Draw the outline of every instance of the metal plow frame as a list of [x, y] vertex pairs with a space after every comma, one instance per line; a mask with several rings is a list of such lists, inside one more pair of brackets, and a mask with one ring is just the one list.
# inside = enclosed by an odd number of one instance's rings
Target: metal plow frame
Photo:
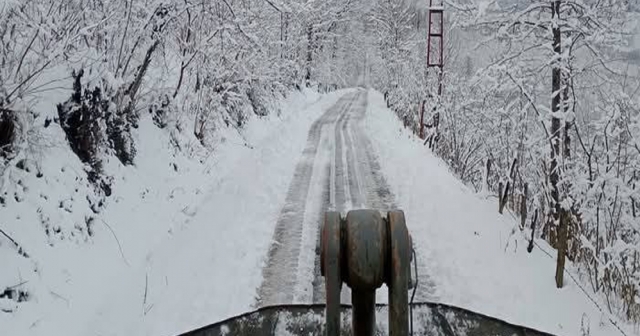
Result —
[[[314, 304], [312, 305], [285, 305], [264, 307], [252, 312], [247, 313], [182, 334], [181, 336], [262, 336], [325, 335], [325, 305]], [[485, 315], [460, 308], [438, 303], [412, 303], [413, 317], [413, 335], [436, 336], [552, 336], [554, 335], [530, 328], [513, 324]], [[375, 336], [388, 336], [388, 305], [376, 305], [376, 319]], [[351, 305], [341, 305], [341, 336], [351, 336]]]

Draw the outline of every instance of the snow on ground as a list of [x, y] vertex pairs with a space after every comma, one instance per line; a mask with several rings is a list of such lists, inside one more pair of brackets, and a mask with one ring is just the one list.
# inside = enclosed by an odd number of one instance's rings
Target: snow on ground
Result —
[[[310, 91], [293, 94], [281, 104], [281, 112], [259, 120], [256, 116], [241, 134], [231, 129], [221, 131], [222, 144], [202, 163], [187, 157], [174, 148], [167, 132], [157, 129], [147, 117], [143, 118], [137, 133], [138, 154], [135, 167], [123, 167], [113, 157], [104, 169], [114, 178], [113, 193], [107, 200], [106, 208], [97, 216], [88, 208], [93, 196], [81, 163], [69, 150], [57, 125], [47, 128], [50, 145], [42, 155], [43, 165], [27, 170], [16, 169], [6, 175], [9, 191], [5, 206], [0, 208], [1, 218], [0, 226], [25, 248], [30, 258], [18, 257], [4, 237], [0, 238], [0, 287], [22, 284], [32, 295], [27, 302], [0, 301], [0, 309], [13, 312], [0, 314], [0, 335], [171, 335], [251, 309], [255, 291], [261, 280], [261, 270], [277, 217], [297, 160], [305, 142], [309, 125], [327, 108], [335, 102], [340, 94], [333, 93], [323, 97]], [[54, 239], [43, 234], [45, 222], [50, 224]], [[35, 177], [39, 170], [43, 176]]]
[[[365, 126], [377, 155], [383, 172], [395, 196], [399, 208], [405, 211], [408, 226], [415, 244], [418, 257], [427, 260], [429, 275], [435, 286], [435, 295], [440, 302], [450, 304], [558, 335], [583, 335], [583, 329], [590, 329], [590, 336], [619, 335], [619, 332], [572, 281], [566, 277], [566, 287], [560, 290], [555, 288], [555, 261], [536, 247], [530, 255], [526, 250], [527, 243], [511, 216], [497, 214], [497, 201], [484, 199], [465, 186], [449, 172], [444, 162], [437, 158], [410, 133], [386, 107], [382, 95], [371, 90]], [[543, 241], [538, 243], [550, 249]]]
[[[106, 167], [114, 178], [114, 191], [104, 211], [96, 216], [88, 207], [92, 197], [81, 165], [55, 133], [56, 125], [44, 134], [52, 139], [43, 156], [45, 165], [14, 170], [6, 177], [12, 186], [1, 212], [0, 226], [24, 247], [30, 258], [17, 257], [8, 240], [0, 237], [0, 286], [20, 285], [33, 294], [26, 303], [0, 299], [0, 314], [0, 335], [175, 335], [252, 309], [274, 228], [312, 122], [337, 100], [344, 90], [320, 98], [316, 93], [294, 94], [282, 104], [282, 113], [251, 122], [242, 134], [226, 129], [221, 146], [202, 164], [173, 151], [168, 134], [157, 129], [149, 120], [143, 120], [138, 135], [139, 153], [135, 167], [123, 167], [112, 160]], [[426, 261], [429, 280], [437, 300], [559, 335], [580, 335], [583, 327], [590, 329], [590, 335], [617, 335], [617, 331], [570, 279], [564, 289], [556, 290], [553, 276], [555, 261], [537, 249], [528, 255], [525, 242], [512, 217], [497, 214], [495, 201], [482, 199], [451, 175], [444, 163], [435, 157], [385, 108], [381, 95], [371, 91], [364, 125], [399, 208], [404, 209], [420, 260]], [[47, 222], [52, 233], [50, 238], [42, 233]]]
[[298, 158], [304, 146], [309, 125], [338, 98], [339, 94], [334, 93], [309, 107], [289, 103], [281, 118], [273, 118], [264, 122], [252, 123], [244, 136], [250, 148], [231, 143], [217, 152], [218, 159], [203, 198], [188, 223], [150, 251], [142, 262], [124, 275], [124, 279], [112, 286], [102, 306], [98, 308], [96, 315], [89, 321], [81, 335], [173, 335], [250, 310], [262, 276], [262, 268], [274, 227]]

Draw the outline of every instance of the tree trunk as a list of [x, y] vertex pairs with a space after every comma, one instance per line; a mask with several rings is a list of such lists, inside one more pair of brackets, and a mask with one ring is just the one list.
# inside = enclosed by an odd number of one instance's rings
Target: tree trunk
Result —
[[528, 183], [525, 183], [524, 186], [523, 193], [521, 199], [520, 209], [521, 217], [521, 229], [524, 229], [526, 223], [528, 208], [527, 210], [528, 190]]
[[553, 37], [553, 47], [556, 58], [553, 65], [552, 74], [552, 99], [551, 152], [550, 179], [551, 195], [551, 208], [553, 212], [553, 219], [557, 226], [556, 244], [557, 250], [557, 260], [555, 280], [557, 288], [563, 288], [563, 281], [565, 258], [567, 246], [566, 217], [562, 214], [563, 210], [561, 206], [559, 191], [559, 182], [560, 176], [558, 158], [560, 154], [560, 145], [561, 121], [558, 115], [561, 110], [561, 64], [560, 60], [562, 51], [561, 46], [561, 32], [559, 26], [559, 17], [561, 0], [556, 0], [551, 4], [552, 16], [555, 22], [552, 29]]
[[308, 88], [311, 84], [311, 71], [313, 56], [314, 41], [313, 36], [313, 25], [309, 24], [307, 27], [307, 54], [306, 65], [305, 84]]
[[[632, 212], [633, 218], [637, 218], [638, 217], [637, 213], [636, 202], [635, 198], [632, 196], [630, 196], [631, 202]], [[635, 180], [634, 182], [632, 187], [632, 191], [633, 189], [635, 192], [636, 186]], [[634, 178], [634, 181], [636, 177], [636, 172], [634, 172], [633, 180]]]
[[506, 183], [506, 184], [503, 191], [501, 186], [500, 188], [499, 201], [499, 213], [502, 214], [507, 202], [509, 193], [512, 188], [511, 187], [515, 179], [515, 168], [517, 163], [517, 159], [513, 159], [511, 167], [510, 169], [509, 178]]
[[486, 162], [486, 171], [484, 183], [483, 188], [487, 188], [485, 189], [488, 193], [490, 191], [490, 187], [489, 178], [491, 173], [491, 169], [492, 163], [490, 158], [488, 158]]
[[502, 199], [503, 201], [504, 183], [501, 181], [500, 181], [498, 187], [498, 198], [499, 208], [498, 210], [501, 215], [503, 210]]
[[534, 245], [535, 231], [538, 215], [538, 209], [536, 209], [534, 213], [534, 216], [531, 225], [531, 238], [528, 245], [527, 249], [528, 253], [531, 253], [533, 249]]
[[149, 48], [146, 53], [145, 57], [137, 72], [136, 76], [131, 84], [125, 93], [127, 95], [130, 97], [131, 102], [134, 102], [142, 81], [151, 62], [153, 54], [156, 49], [161, 42], [157, 39]]

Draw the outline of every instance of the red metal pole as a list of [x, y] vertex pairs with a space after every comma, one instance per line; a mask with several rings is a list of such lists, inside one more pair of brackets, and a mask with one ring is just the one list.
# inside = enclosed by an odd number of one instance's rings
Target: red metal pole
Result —
[[[438, 68], [438, 97], [440, 97], [442, 93], [443, 87], [444, 52], [444, 6], [443, 1], [437, 1], [437, 7], [434, 7], [434, 0], [430, 0], [429, 3], [428, 24], [427, 55], [427, 68]], [[420, 116], [420, 126], [419, 135], [422, 139], [424, 136], [424, 113], [426, 102], [426, 100], [424, 100], [421, 107]], [[438, 40], [435, 47], [440, 49], [436, 53], [436, 59], [432, 61], [432, 43], [434, 38]], [[439, 23], [435, 23], [437, 27], [433, 27], [433, 21], [434, 17], [439, 19]], [[436, 31], [432, 30], [435, 28]]]
[[[440, 16], [440, 60], [439, 64], [442, 70], [444, 62], [443, 55], [444, 43], [443, 45], [444, 39], [444, 20], [443, 9], [439, 10]], [[443, 6], [443, 4], [440, 5]]]
[[[428, 26], [427, 57], [427, 68], [431, 67], [431, 44], [432, 30], [431, 32], [432, 26], [432, 12], [429, 8], [428, 17]], [[426, 100], [424, 100], [421, 106], [420, 115], [420, 122], [419, 137], [424, 140], [424, 112]], [[430, 0], [430, 8], [432, 5], [433, 0]]]

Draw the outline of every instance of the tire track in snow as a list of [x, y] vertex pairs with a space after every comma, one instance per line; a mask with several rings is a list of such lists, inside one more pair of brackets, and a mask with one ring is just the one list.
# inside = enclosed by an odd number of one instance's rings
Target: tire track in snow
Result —
[[[349, 172], [345, 167], [348, 161], [344, 147], [345, 139], [343, 132], [344, 125], [351, 111], [353, 103], [361, 97], [361, 92], [357, 92], [349, 108], [344, 110], [337, 120], [334, 127], [332, 136], [334, 140], [331, 145], [331, 156], [330, 165], [328, 168], [329, 174], [326, 183], [328, 183], [328, 194], [326, 195], [327, 205], [321, 212], [317, 232], [313, 278], [313, 291], [312, 302], [324, 302], [324, 280], [321, 275], [320, 264], [320, 232], [324, 211], [330, 210], [345, 213], [351, 206], [352, 193], [349, 187]], [[350, 293], [348, 287], [344, 286], [340, 297], [343, 303], [350, 303]]]
[[[361, 126], [366, 116], [368, 102], [366, 98], [361, 101], [361, 105], [353, 116], [354, 121], [352, 131], [356, 140], [354, 149], [358, 152], [359, 163], [364, 166], [362, 179], [366, 181], [366, 201], [367, 207], [386, 211], [398, 208], [397, 207], [394, 196], [382, 173], [381, 168], [372, 145], [362, 126]], [[423, 255], [416, 255], [417, 263], [419, 282], [413, 302], [436, 301], [435, 288], [435, 283], [429, 275], [428, 264]], [[377, 294], [377, 302], [387, 302], [387, 294], [385, 289]], [[411, 272], [414, 278], [413, 262]], [[413, 220], [409, 217], [408, 221]]]
[[[359, 91], [355, 105], [342, 116], [336, 125], [335, 144], [335, 159], [331, 161], [336, 167], [330, 167], [329, 183], [330, 189], [334, 194], [328, 198], [335, 200], [334, 209], [344, 214], [349, 210], [361, 208], [373, 208], [384, 212], [397, 208], [393, 194], [381, 171], [380, 165], [369, 140], [362, 127], [362, 123], [365, 117], [367, 106], [367, 94]], [[416, 293], [415, 302], [433, 300], [435, 289], [434, 283], [428, 275], [428, 271], [425, 260], [418, 256], [419, 285]], [[325, 299], [324, 281], [320, 272], [320, 243], [318, 240], [316, 250], [316, 260], [313, 303], [323, 303]], [[350, 289], [343, 285], [341, 296], [341, 302], [347, 304], [351, 303]], [[377, 296], [379, 302], [387, 302], [386, 290], [379, 290]]]
[[[266, 265], [263, 269], [263, 281], [257, 293], [256, 306], [262, 306], [291, 303], [299, 299], [293, 289], [300, 287], [299, 263], [301, 258], [301, 245], [309, 233], [308, 228], [305, 236], [305, 216], [312, 212], [322, 212], [322, 209], [307, 209], [307, 201], [310, 191], [315, 162], [323, 132], [327, 126], [333, 126], [341, 114], [348, 109], [353, 98], [353, 94], [346, 94], [313, 123], [309, 131], [306, 146], [297, 165], [282, 209], [274, 231], [273, 242], [268, 252]], [[317, 228], [313, 227], [310, 232], [317, 232]]]

